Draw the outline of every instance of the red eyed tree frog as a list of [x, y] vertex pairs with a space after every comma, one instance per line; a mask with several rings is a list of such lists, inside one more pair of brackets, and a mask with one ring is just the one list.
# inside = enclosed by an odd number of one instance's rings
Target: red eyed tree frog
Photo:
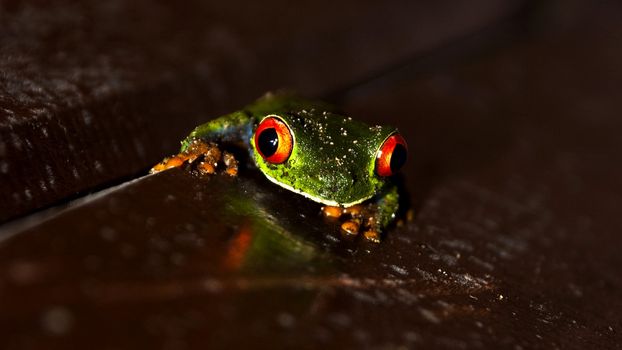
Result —
[[225, 143], [236, 143], [247, 149], [257, 168], [273, 183], [324, 205], [322, 209], [325, 216], [342, 220], [341, 230], [344, 234], [355, 235], [362, 231], [365, 238], [379, 243], [381, 234], [395, 219], [399, 204], [398, 190], [390, 178], [405, 164], [407, 157], [407, 143], [395, 128], [387, 126], [372, 126], [335, 113], [329, 105], [282, 93], [269, 93], [244, 109], [215, 119], [197, 127], [184, 140], [179, 154], [166, 158], [152, 169], [151, 173], [187, 164], [204, 174], [213, 174], [219, 166], [224, 166], [224, 172], [233, 176], [237, 175], [238, 162], [231, 153], [221, 151], [219, 146]]

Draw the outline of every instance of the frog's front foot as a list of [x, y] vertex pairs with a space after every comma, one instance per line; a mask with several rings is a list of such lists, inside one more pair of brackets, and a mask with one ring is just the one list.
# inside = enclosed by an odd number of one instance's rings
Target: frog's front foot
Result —
[[187, 164], [197, 171], [202, 174], [214, 174], [220, 164], [225, 166], [224, 172], [231, 176], [236, 176], [238, 172], [238, 162], [232, 154], [226, 151], [222, 151], [216, 143], [199, 140], [195, 140], [182, 152], [176, 155], [166, 158], [151, 169], [149, 173], [155, 173]]
[[345, 208], [333, 206], [326, 206], [322, 207], [322, 212], [326, 218], [342, 221], [341, 230], [344, 235], [349, 236], [355, 236], [362, 232], [366, 240], [376, 243], [380, 243], [381, 230], [378, 224], [377, 215], [377, 209], [372, 205], [365, 206], [363, 205], [357, 205]]

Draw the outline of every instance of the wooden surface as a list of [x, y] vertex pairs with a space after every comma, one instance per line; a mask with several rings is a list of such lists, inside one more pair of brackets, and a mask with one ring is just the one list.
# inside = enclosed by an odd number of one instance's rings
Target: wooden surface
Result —
[[621, 142], [622, 79], [621, 6], [614, 3], [595, 5], [576, 1], [535, 6], [516, 22], [520, 35], [496, 36], [496, 41], [465, 40], [450, 50], [433, 51], [371, 81], [347, 89], [335, 96], [346, 113], [361, 120], [396, 124], [409, 142], [411, 158], [401, 176], [415, 217], [390, 232], [380, 245], [342, 238], [336, 224], [322, 220], [318, 205], [272, 185], [252, 168], [244, 168], [237, 179], [220, 176], [201, 178], [180, 169], [132, 179], [64, 205], [8, 222], [0, 228], [0, 349], [120, 349], [277, 348], [542, 348], [619, 348], [622, 341], [622, 258], [619, 254], [622, 198]]
[[307, 94], [320, 94], [342, 87], [392, 65], [424, 53], [512, 16], [520, 9], [521, 1], [442, 1], [430, 6], [422, 2], [400, 1], [391, 6], [351, 1], [331, 3], [313, 1], [290, 6], [288, 2], [278, 0], [258, 3], [192, 1], [181, 3], [144, 0], [130, 2], [113, 0], [70, 2], [55, 4], [37, 1], [7, 2], [0, 5], [0, 106], [0, 222], [136, 176], [167, 153], [177, 150], [181, 138], [202, 121], [240, 106], [269, 90], [286, 87]]

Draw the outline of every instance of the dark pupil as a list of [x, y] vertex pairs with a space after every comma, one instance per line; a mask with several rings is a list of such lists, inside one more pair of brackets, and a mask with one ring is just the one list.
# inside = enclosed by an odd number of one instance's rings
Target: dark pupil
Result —
[[407, 156], [407, 150], [403, 145], [399, 144], [397, 144], [394, 149], [391, 158], [390, 163], [390, 167], [392, 172], [396, 172], [398, 170], [405, 164]]
[[261, 152], [265, 157], [269, 157], [273, 155], [277, 151], [278, 147], [278, 136], [276, 130], [273, 128], [268, 128], [263, 130], [259, 136], [258, 141], [258, 147]]

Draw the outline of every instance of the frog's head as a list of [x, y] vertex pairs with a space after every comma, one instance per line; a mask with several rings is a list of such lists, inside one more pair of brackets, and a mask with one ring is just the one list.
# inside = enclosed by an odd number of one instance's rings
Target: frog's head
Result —
[[250, 141], [257, 166], [270, 180], [281, 186], [303, 195], [315, 201], [328, 205], [350, 206], [370, 198], [379, 192], [385, 183], [386, 179], [395, 173], [406, 161], [407, 151], [406, 143], [394, 127], [382, 126], [370, 126], [333, 113], [303, 110], [299, 112], [272, 114], [265, 116], [260, 120]]

